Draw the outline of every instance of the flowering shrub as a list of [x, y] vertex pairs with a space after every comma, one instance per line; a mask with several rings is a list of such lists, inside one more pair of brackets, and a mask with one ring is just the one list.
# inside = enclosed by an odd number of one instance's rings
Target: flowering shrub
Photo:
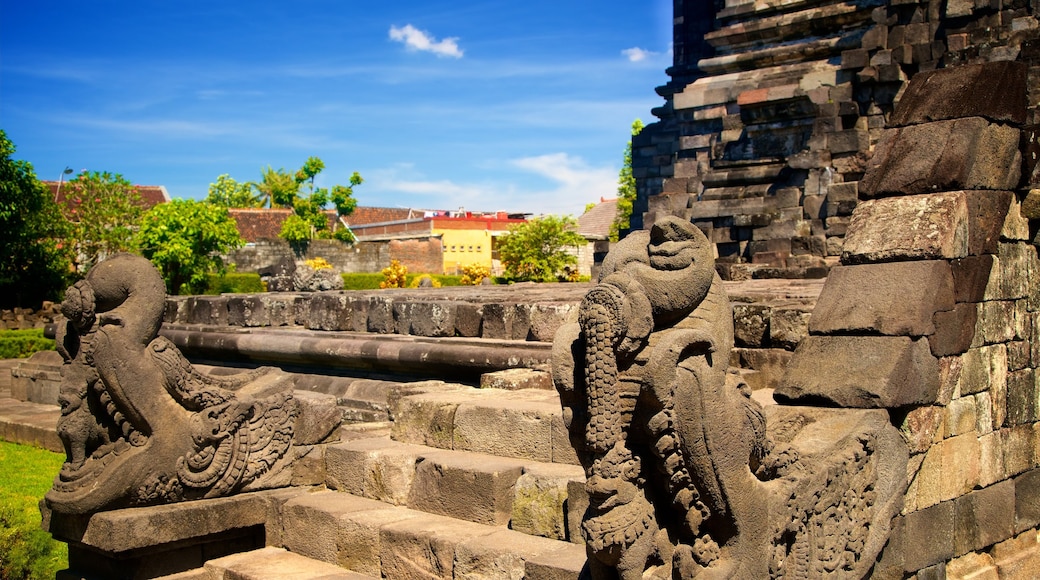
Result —
[[462, 267], [462, 271], [463, 275], [461, 279], [461, 285], [480, 285], [484, 278], [490, 277], [490, 268], [485, 265], [475, 263]]
[[305, 264], [315, 270], [333, 269], [333, 266], [324, 258], [319, 256], [312, 259], [305, 260]]
[[385, 278], [380, 284], [380, 288], [384, 289], [391, 288], [406, 288], [407, 267], [403, 265], [397, 260], [392, 260], [390, 266], [380, 271]]

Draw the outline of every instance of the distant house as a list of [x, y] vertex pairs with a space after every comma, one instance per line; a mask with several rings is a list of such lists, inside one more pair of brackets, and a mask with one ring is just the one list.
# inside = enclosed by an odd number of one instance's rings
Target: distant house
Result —
[[[171, 202], [171, 198], [165, 187], [160, 185], [135, 185], [136, 188], [144, 204], [146, 210], [163, 203]], [[70, 181], [54, 181], [44, 180], [42, 182], [50, 191], [56, 202], [73, 207], [77, 205], [71, 201], [65, 196], [73, 191], [68, 185]]]
[[578, 233], [588, 241], [587, 247], [578, 252], [579, 264], [579, 272], [584, 275], [590, 275], [594, 277], [598, 274], [598, 268], [609, 251], [610, 245], [609, 238], [611, 227], [617, 215], [617, 198], [609, 199], [601, 198], [600, 202], [591, 208], [577, 219], [578, 227]]
[[410, 214], [391, 216], [397, 218], [380, 222], [360, 223], [353, 213], [348, 219], [351, 228], [358, 240], [371, 242], [433, 237], [440, 238], [443, 251], [442, 269], [444, 274], [457, 274], [466, 266], [476, 264], [485, 265], [494, 273], [501, 273], [502, 268], [498, 260], [497, 250], [498, 238], [507, 234], [511, 226], [525, 222], [527, 214], [512, 214], [505, 212], [483, 213], [479, 212], [427, 210], [420, 213], [416, 210], [410, 210]]

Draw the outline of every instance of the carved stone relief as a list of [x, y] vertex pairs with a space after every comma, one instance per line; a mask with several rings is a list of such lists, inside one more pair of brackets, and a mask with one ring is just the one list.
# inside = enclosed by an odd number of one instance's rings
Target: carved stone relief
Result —
[[[62, 414], [57, 427], [68, 457], [45, 501], [57, 513], [82, 514], [121, 507], [224, 496], [239, 491], [274, 485], [274, 475], [284, 470], [293, 459], [290, 449], [300, 408], [293, 396], [290, 376], [275, 369], [263, 368], [226, 377], [211, 377], [195, 370], [171, 342], [158, 336], [166, 293], [159, 272], [146, 259], [121, 253], [97, 265], [85, 278], [67, 291], [57, 335], [58, 349], [64, 360], [60, 398]], [[328, 425], [321, 429], [326, 436], [335, 426]]]
[[[606, 259], [600, 281], [582, 301], [577, 319], [561, 328], [554, 343], [553, 373], [572, 440], [586, 473], [586, 488], [590, 503], [581, 527], [589, 555], [588, 574], [593, 578], [762, 578], [859, 577], [866, 573], [887, 539], [887, 522], [897, 513], [905, 483], [906, 454], [894, 429], [882, 418], [845, 417], [840, 409], [786, 408], [767, 432], [768, 413], [750, 397], [750, 389], [726, 371], [733, 338], [731, 309], [714, 267], [711, 244], [695, 225], [671, 216], [657, 222], [650, 231], [635, 232], [619, 243]], [[831, 447], [821, 450], [812, 434], [816, 424], [829, 426]], [[888, 455], [879, 458], [877, 447], [883, 447]]]

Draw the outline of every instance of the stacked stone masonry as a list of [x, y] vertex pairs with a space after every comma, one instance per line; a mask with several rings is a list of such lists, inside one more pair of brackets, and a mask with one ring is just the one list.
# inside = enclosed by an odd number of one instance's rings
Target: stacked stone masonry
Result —
[[[910, 450], [905, 503], [875, 574], [880, 577], [1033, 578], [1040, 568], [1040, 549], [1037, 545], [1040, 497], [1040, 404], [1038, 379], [1040, 332], [1040, 263], [1033, 240], [1037, 215], [1029, 213], [1021, 179], [1018, 134], [1027, 119], [1025, 106], [1001, 108], [1026, 93], [1026, 65], [1006, 62], [953, 68], [919, 75], [907, 90], [884, 134], [860, 184], [859, 203], [851, 217], [840, 266], [832, 270], [809, 323], [809, 336], [797, 347], [776, 396], [780, 402], [823, 401], [839, 407], [888, 409]], [[1004, 135], [983, 148], [970, 143], [998, 133]], [[961, 137], [950, 135], [955, 126], [974, 127]]]
[[[672, 80], [657, 91], [667, 102], [653, 112], [661, 120], [648, 126], [633, 142], [633, 167], [638, 193], [631, 228], [646, 229], [662, 215], [684, 216], [702, 228], [716, 247], [723, 278], [821, 276], [840, 253], [871, 157], [880, 146], [885, 127], [910, 78], [919, 72], [972, 63], [1019, 60], [1029, 66], [1026, 125], [1036, 124], [1036, 106], [1040, 101], [1037, 41], [1040, 31], [1035, 4], [1022, 0], [827, 0], [699, 2], [680, 0], [675, 3], [674, 66], [667, 70]], [[991, 131], [975, 135], [979, 151], [987, 139], [1000, 138]], [[967, 133], [974, 121], [964, 120], [956, 131]]]

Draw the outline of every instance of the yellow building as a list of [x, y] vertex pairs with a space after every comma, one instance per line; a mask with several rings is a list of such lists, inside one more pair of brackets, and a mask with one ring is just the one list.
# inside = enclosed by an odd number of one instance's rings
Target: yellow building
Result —
[[460, 212], [426, 212], [424, 217], [365, 224], [350, 224], [351, 229], [359, 241], [400, 239], [419, 237], [440, 238], [442, 247], [442, 273], [447, 274], [459, 274], [463, 267], [475, 264], [487, 266], [494, 275], [501, 275], [502, 269], [497, 253], [497, 238], [508, 233], [510, 226], [526, 222], [523, 214]]

